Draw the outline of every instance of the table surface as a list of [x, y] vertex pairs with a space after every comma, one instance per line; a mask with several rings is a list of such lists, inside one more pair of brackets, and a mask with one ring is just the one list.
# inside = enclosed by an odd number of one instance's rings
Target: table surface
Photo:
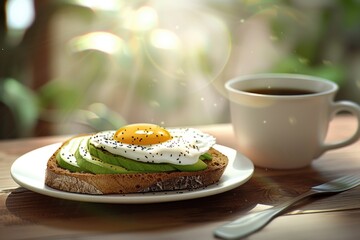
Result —
[[[348, 174], [356, 174], [360, 172], [360, 141], [346, 147], [328, 152], [313, 162], [311, 166], [296, 170], [275, 170], [256, 168], [251, 179], [240, 187], [221, 194], [197, 199], [173, 202], [149, 204], [112, 204], [88, 203], [58, 199], [35, 193], [17, 185], [10, 176], [10, 167], [17, 158], [27, 152], [49, 144], [63, 141], [69, 136], [47, 137], [0, 141], [0, 238], [9, 239], [104, 239], [214, 239], [212, 232], [216, 227], [235, 219], [248, 212], [278, 204], [305, 192], [312, 186]], [[297, 206], [287, 213], [275, 219], [263, 229], [246, 238], [249, 239], [356, 239], [360, 234], [360, 186], [349, 191], [329, 196], [312, 198]], [[353, 118], [341, 115], [332, 121], [327, 141], [335, 141], [349, 136], [357, 125]], [[221, 125], [198, 126], [202, 130], [216, 136], [219, 144], [237, 149], [231, 124], [220, 124]]]

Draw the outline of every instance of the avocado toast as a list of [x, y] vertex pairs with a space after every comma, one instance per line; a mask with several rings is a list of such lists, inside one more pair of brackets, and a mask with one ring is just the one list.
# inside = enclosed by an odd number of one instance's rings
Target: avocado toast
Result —
[[[95, 135], [84, 135], [71, 138], [62, 144], [51, 157], [48, 161], [47, 165], [45, 183], [47, 186], [64, 191], [91, 194], [111, 194], [177, 190], [186, 189], [194, 189], [207, 186], [216, 183], [222, 175], [227, 165], [228, 161], [227, 157], [218, 151], [211, 147], [204, 152], [200, 154], [196, 161], [190, 164], [179, 164], [183, 158], [176, 157], [172, 162], [156, 162], [153, 160], [143, 161], [112, 153], [101, 146], [96, 146]], [[142, 149], [152, 145], [136, 145], [131, 145]], [[171, 150], [170, 156], [174, 155], [175, 150]], [[187, 155], [182, 152], [178, 155]]]

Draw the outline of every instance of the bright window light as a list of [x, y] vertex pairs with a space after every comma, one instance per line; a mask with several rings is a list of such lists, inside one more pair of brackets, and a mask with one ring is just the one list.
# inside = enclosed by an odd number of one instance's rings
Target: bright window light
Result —
[[86, 50], [93, 49], [111, 54], [116, 52], [120, 50], [123, 44], [123, 40], [111, 33], [105, 32], [93, 32], [75, 38], [70, 42], [70, 46], [71, 46], [73, 51], [82, 51]]
[[177, 49], [180, 43], [180, 41], [175, 33], [172, 32], [164, 29], [157, 29], [153, 31], [151, 35], [151, 42], [153, 45], [154, 46], [161, 49]]
[[7, 22], [8, 28], [13, 29], [18, 29], [20, 30], [28, 28], [32, 23], [34, 19], [34, 11], [33, 0], [8, 0], [7, 7], [6, 5], [7, 17]]

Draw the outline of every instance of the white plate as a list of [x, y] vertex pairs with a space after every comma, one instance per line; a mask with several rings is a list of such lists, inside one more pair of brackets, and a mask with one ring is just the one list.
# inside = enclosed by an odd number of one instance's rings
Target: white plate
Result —
[[90, 202], [107, 203], [120, 203], [135, 204], [152, 203], [176, 201], [198, 198], [218, 194], [235, 188], [245, 183], [252, 175], [254, 171], [254, 165], [250, 160], [235, 150], [221, 145], [215, 145], [214, 148], [226, 155], [229, 159], [228, 165], [224, 173], [219, 182], [208, 187], [190, 191], [186, 190], [149, 193], [120, 194], [100, 195], [92, 195], [60, 191], [49, 187], [44, 184], [46, 166], [47, 162], [50, 157], [61, 144], [57, 143], [40, 148], [27, 153], [18, 158], [13, 164], [11, 168], [11, 175], [15, 182], [21, 186], [35, 192], [53, 197], [71, 200]]

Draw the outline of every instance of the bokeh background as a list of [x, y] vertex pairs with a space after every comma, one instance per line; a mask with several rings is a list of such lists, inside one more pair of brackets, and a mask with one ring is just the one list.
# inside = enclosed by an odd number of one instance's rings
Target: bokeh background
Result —
[[0, 0], [0, 135], [1, 139], [62, 134], [72, 134], [118, 128], [127, 123], [148, 122], [170, 127], [229, 122], [229, 109], [223, 84], [235, 76], [252, 73], [275, 72], [298, 73], [324, 77], [339, 84], [340, 88], [337, 98], [360, 102], [360, 0], [286, 0], [186, 0], [178, 1], [156, 0]]

